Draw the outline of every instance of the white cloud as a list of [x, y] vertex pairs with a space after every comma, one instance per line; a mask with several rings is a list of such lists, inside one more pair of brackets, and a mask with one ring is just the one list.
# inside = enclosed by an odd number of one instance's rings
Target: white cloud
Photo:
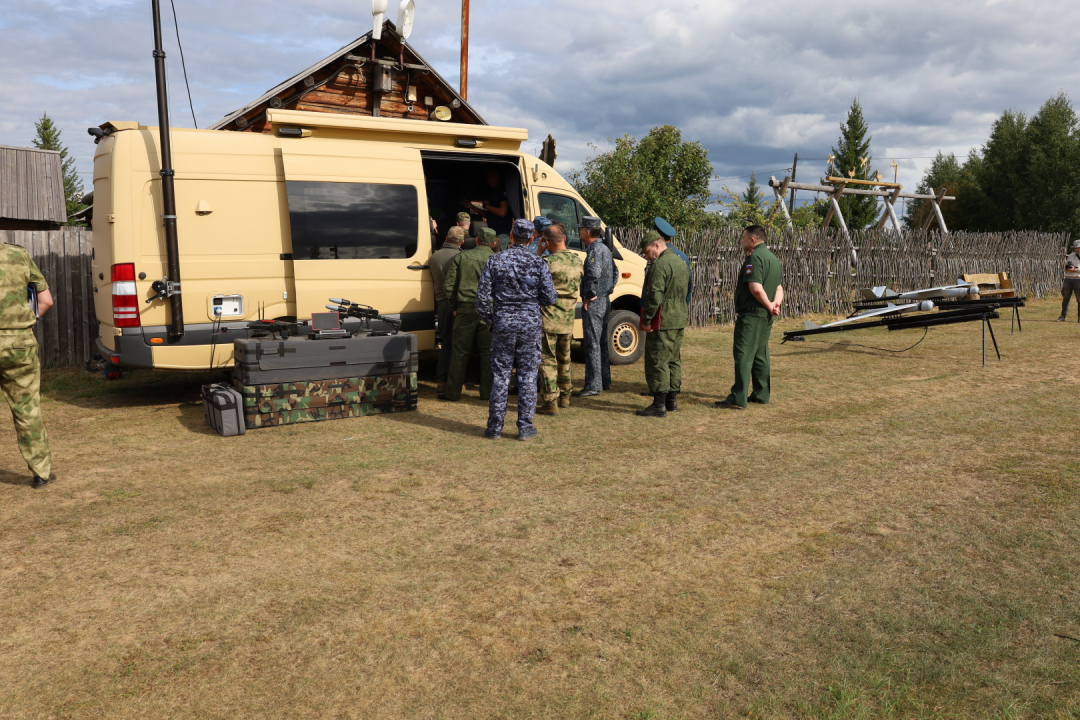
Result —
[[[821, 175], [826, 157], [852, 98], [859, 97], [871, 129], [875, 166], [888, 176], [895, 156], [903, 184], [913, 186], [937, 149], [962, 154], [985, 141], [992, 121], [1007, 107], [1033, 112], [1058, 90], [1074, 90], [1080, 77], [1080, 53], [1071, 34], [1080, 21], [1080, 6], [1048, 2], [917, 2], [898, 5], [726, 0], [548, 0], [472, 0], [470, 101], [491, 122], [529, 127], [531, 151], [550, 132], [559, 140], [559, 170], [570, 170], [610, 138], [628, 133], [639, 137], [658, 124], [673, 124], [708, 147], [718, 174], [725, 177], [789, 167], [793, 153], [800, 153], [799, 178]], [[84, 129], [110, 118], [156, 123], [148, 4], [143, 0], [4, 0], [0, 54], [0, 144], [29, 145], [35, 119], [45, 110], [58, 121], [81, 169], [89, 173], [93, 147]], [[363, 0], [222, 2], [175, 0], [199, 124], [206, 125], [365, 32], [372, 20]], [[413, 43], [451, 83], [458, 77], [459, 0], [419, 0]], [[173, 122], [190, 125], [169, 5], [163, 2], [164, 35], [169, 59]], [[729, 181], [734, 190], [746, 180]]]

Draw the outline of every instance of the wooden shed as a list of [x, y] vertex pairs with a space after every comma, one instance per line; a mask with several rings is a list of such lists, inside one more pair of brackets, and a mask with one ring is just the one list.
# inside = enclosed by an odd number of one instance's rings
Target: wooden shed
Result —
[[373, 41], [370, 32], [343, 47], [333, 54], [278, 85], [250, 104], [228, 114], [210, 129], [269, 133], [270, 126], [265, 117], [268, 108], [317, 112], [352, 113], [360, 115], [413, 119], [426, 122], [449, 121], [470, 124], [487, 124], [444, 78], [437, 73], [411, 46], [400, 38], [392, 22], [386, 20], [380, 41]]
[[67, 221], [62, 162], [59, 152], [32, 148], [0, 146], [0, 230], [52, 230]]

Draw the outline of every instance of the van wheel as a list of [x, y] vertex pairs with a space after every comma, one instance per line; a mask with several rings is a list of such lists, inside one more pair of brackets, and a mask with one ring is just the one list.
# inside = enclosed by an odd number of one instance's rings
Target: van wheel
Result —
[[638, 315], [632, 312], [624, 310], [619, 310], [609, 314], [606, 335], [608, 345], [610, 365], [628, 365], [637, 362], [643, 354], [644, 348], [644, 337], [638, 330], [640, 319]]

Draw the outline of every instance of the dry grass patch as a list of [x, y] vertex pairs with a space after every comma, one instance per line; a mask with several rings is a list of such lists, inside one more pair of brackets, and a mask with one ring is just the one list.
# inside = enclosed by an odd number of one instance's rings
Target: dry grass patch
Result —
[[240, 438], [220, 439], [204, 426], [196, 389], [206, 376], [133, 373], [118, 383], [64, 373], [47, 378], [44, 409], [61, 480], [38, 492], [29, 489], [7, 417], [0, 461], [0, 617], [0, 717], [130, 717], [685, 718], [1078, 717], [1080, 643], [1054, 634], [1080, 638], [1077, 488], [1080, 464], [1074, 457], [1077, 325], [1053, 323], [1057, 306], [1046, 301], [1029, 307], [1022, 335], [997, 324], [1004, 360], [980, 367], [979, 326], [936, 328], [908, 354], [888, 354], [854, 345], [903, 348], [918, 338], [913, 333], [859, 332], [830, 343], [773, 344], [774, 404], [737, 413], [710, 408], [731, 383], [730, 328], [688, 333], [682, 411], [662, 421], [638, 418], [641, 367], [615, 368], [613, 392], [537, 423], [542, 435], [532, 443], [481, 440], [486, 408], [474, 395], [457, 404], [436, 403], [432, 383], [423, 384], [419, 412], [253, 431]]

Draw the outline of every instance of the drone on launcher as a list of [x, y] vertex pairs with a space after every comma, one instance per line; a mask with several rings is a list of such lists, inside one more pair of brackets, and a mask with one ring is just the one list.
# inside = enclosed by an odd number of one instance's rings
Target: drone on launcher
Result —
[[[805, 321], [805, 330], [822, 330], [881, 316], [889, 316], [912, 312], [931, 312], [937, 307], [934, 301], [949, 298], [969, 298], [978, 299], [980, 290], [976, 284], [959, 281], [956, 285], [951, 285], [899, 293], [882, 286], [861, 289], [860, 294], [872, 307], [858, 311], [847, 318], [823, 325], [818, 325], [810, 321]], [[910, 301], [902, 304], [897, 304], [892, 301]]]

